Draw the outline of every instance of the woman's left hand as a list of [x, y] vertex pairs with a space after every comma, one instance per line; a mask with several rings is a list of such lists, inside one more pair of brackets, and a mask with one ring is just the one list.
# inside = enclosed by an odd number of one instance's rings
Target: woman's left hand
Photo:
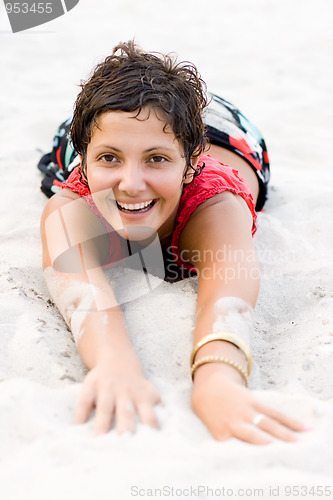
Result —
[[272, 437], [289, 442], [299, 441], [294, 432], [308, 430], [304, 424], [262, 403], [247, 389], [234, 378], [232, 373], [222, 369], [231, 367], [215, 365], [213, 366], [202, 366], [196, 372], [193, 386], [192, 399], [192, 407], [197, 416], [201, 419], [216, 440], [223, 441], [233, 437], [252, 444], [267, 444], [272, 442]]

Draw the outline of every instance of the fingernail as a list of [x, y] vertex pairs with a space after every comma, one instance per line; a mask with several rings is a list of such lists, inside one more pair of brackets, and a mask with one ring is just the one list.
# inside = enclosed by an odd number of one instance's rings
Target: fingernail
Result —
[[106, 434], [106, 432], [101, 430], [97, 430], [98, 431], [95, 431], [94, 435], [96, 436], [94, 437], [98, 437], [97, 438], [102, 436]]
[[311, 431], [315, 430], [315, 427], [312, 426], [307, 424], [303, 424], [302, 426], [302, 430], [305, 431]]

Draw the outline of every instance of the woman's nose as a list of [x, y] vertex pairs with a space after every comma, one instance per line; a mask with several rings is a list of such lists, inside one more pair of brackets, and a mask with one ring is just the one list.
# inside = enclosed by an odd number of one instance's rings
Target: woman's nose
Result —
[[141, 167], [136, 162], [132, 162], [125, 165], [124, 166], [121, 173], [121, 179], [119, 185], [119, 189], [124, 192], [125, 192], [131, 196], [135, 196], [138, 193], [143, 192], [146, 188], [146, 184], [143, 177], [143, 173]]

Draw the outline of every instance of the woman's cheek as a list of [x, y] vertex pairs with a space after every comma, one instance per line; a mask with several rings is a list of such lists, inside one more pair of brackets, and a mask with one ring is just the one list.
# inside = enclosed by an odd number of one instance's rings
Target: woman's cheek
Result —
[[115, 186], [116, 181], [114, 175], [107, 171], [107, 169], [97, 168], [99, 169], [91, 169], [90, 174], [88, 170], [88, 182], [91, 190], [93, 189], [96, 191], [111, 189]]

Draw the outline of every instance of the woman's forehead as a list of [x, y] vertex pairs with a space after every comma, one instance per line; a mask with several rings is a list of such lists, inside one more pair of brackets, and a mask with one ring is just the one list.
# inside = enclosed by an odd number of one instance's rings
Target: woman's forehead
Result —
[[145, 107], [140, 110], [130, 111], [130, 112], [118, 110], [107, 111], [100, 114], [97, 119], [95, 127], [92, 128], [91, 142], [95, 143], [106, 136], [112, 137], [116, 140], [128, 139], [130, 137], [136, 140], [141, 136], [148, 141], [151, 139], [153, 141], [158, 138], [164, 143], [172, 144], [183, 151], [183, 147], [176, 138], [172, 128], [166, 120], [162, 111], [154, 107]]
[[139, 122], [148, 122], [153, 125], [157, 127], [167, 133], [173, 133], [172, 127], [168, 122], [167, 116], [165, 114], [162, 110], [156, 107], [145, 107], [140, 109], [132, 111], [113, 110], [109, 111], [102, 112], [96, 119], [97, 126], [100, 130], [105, 124], [118, 123], [130, 123], [126, 120], [135, 120]]

